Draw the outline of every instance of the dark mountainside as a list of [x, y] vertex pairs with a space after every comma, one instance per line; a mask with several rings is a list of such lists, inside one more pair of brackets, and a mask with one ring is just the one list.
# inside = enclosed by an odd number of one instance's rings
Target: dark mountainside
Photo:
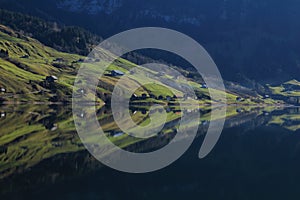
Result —
[[175, 29], [191, 36], [200, 42], [210, 53], [219, 67], [225, 79], [234, 81], [243, 82], [245, 77], [264, 83], [268, 82], [277, 83], [298, 77], [300, 68], [300, 41], [299, 37], [300, 31], [299, 14], [300, 2], [295, 0], [262, 0], [258, 1], [240, 0], [204, 0], [200, 1], [192, 0], [167, 0], [163, 1], [153, 0], [149, 1], [127, 0], [56, 0], [46, 1], [29, 0], [25, 2], [20, 0], [0, 0], [0, 7], [31, 14], [50, 20], [69, 25], [79, 25], [105, 37], [132, 28], [146, 26], [160, 26]]
[[52, 22], [41, 19], [41, 18], [28, 15], [17, 12], [13, 12], [1, 9], [0, 10], [0, 21], [2, 25], [5, 25], [27, 36], [36, 38], [43, 43], [56, 49], [60, 51], [71, 53], [76, 53], [82, 55], [86, 55], [93, 49], [94, 45], [99, 43], [102, 39], [98, 36], [82, 28], [74, 26], [67, 26], [59, 24], [56, 22]]

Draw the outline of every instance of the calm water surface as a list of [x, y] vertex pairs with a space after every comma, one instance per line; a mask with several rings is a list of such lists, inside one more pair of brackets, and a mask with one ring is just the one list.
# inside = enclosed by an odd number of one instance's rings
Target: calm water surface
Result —
[[[131, 174], [119, 172], [102, 165], [89, 154], [82, 145], [74, 127], [71, 108], [55, 106], [1, 106], [0, 111], [0, 199], [117, 199], [224, 199], [300, 199], [300, 110], [296, 108], [276, 109], [272, 108], [264, 109], [256, 109], [232, 108], [231, 112], [236, 111], [237, 115], [227, 119], [225, 128], [218, 143], [210, 154], [204, 159], [198, 159], [198, 152], [203, 140], [208, 123], [205, 117], [209, 115], [209, 111], [202, 111], [203, 117], [199, 123], [199, 133], [189, 150], [178, 160], [171, 165], [159, 171], [145, 174]], [[146, 141], [136, 141], [120, 134], [109, 109], [101, 108], [98, 112], [99, 120], [104, 130], [114, 143], [122, 145], [129, 151], [143, 152], [157, 149], [168, 143], [176, 133], [171, 132], [176, 130], [176, 120], [169, 123], [158, 136]], [[136, 119], [140, 124], [147, 120], [147, 110], [137, 109], [131, 112], [137, 114]], [[178, 111], [171, 111], [170, 116], [179, 115]]]

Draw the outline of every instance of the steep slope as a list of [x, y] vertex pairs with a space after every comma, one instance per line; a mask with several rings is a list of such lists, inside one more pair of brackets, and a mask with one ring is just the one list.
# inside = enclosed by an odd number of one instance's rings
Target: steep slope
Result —
[[[6, 101], [21, 101], [64, 102], [66, 103], [71, 101], [73, 85], [78, 70], [80, 66], [84, 62], [84, 57], [74, 54], [63, 53], [43, 45], [39, 41], [25, 36], [6, 27], [1, 25], [0, 28], [0, 72], [0, 87], [2, 91], [0, 97]], [[142, 86], [134, 93], [138, 96], [139, 104], [148, 103], [176, 104], [176, 102], [170, 102], [167, 97], [179, 96], [183, 96], [184, 90], [176, 88], [176, 85], [180, 85], [181, 89], [185, 87], [181, 80], [168, 75], [168, 72], [163, 73], [150, 70], [130, 62], [119, 57], [106, 71], [104, 76], [99, 80], [99, 86], [97, 90], [97, 96], [103, 101], [109, 103], [112, 91], [119, 78], [110, 75], [113, 70], [118, 70], [129, 74], [129, 70], [135, 67], [144, 74], [143, 76], [148, 78], [149, 81], [153, 83]], [[250, 104], [265, 103], [272, 104], [276, 101], [265, 100], [256, 93], [246, 88], [233, 84], [227, 86], [233, 90], [226, 92], [228, 104]], [[187, 78], [189, 83], [194, 89], [198, 99], [195, 103], [203, 104], [212, 103], [221, 103], [216, 100], [211, 103], [208, 90], [201, 83], [192, 78]], [[89, 64], [95, 67], [100, 67], [107, 64], [105, 60], [100, 60]], [[142, 85], [144, 80], [140, 77], [133, 76], [129, 75], [129, 79]], [[102, 54], [106, 56], [115, 56], [103, 50]], [[181, 69], [181, 73], [188, 75], [190, 72]], [[162, 84], [162, 80], [169, 85]], [[175, 95], [171, 90], [177, 91]], [[154, 77], [161, 77], [159, 80]], [[158, 80], [160, 84], [156, 84]]]
[[[27, 37], [4, 26], [0, 25], [0, 49], [1, 53], [0, 64], [0, 86], [3, 91], [1, 92], [0, 97], [6, 101], [20, 101], [67, 102], [71, 101], [72, 89], [77, 72], [77, 71], [85, 57], [79, 55], [64, 53], [48, 47], [42, 44], [37, 40]], [[103, 87], [98, 89], [102, 90], [98, 93], [111, 93], [114, 85], [118, 79], [116, 78], [106, 76], [101, 81]], [[116, 65], [111, 65], [109, 70], [127, 70], [135, 65], [125, 60], [121, 59], [116, 61]], [[55, 77], [59, 80], [47, 80], [47, 76], [51, 78], [51, 76]]]
[[258, 1], [236, 0], [206, 0], [202, 1], [192, 0], [141, 1], [135, 0], [78, 0], [74, 1], [64, 0], [45, 1], [31, 0], [24, 3], [20, 0], [1, 0], [0, 5], [6, 8], [32, 14], [51, 20], [60, 21], [66, 24], [78, 25], [92, 30], [105, 37], [132, 28], [144, 26], [160, 26], [179, 30], [191, 36], [200, 42], [211, 54], [219, 67], [224, 77], [228, 80], [244, 82], [236, 76], [240, 74], [263, 83], [270, 82], [281, 82], [288, 79], [297, 78], [299, 69], [300, 42], [298, 37], [300, 28], [298, 21], [300, 16], [298, 11], [300, 7], [299, 1], [293, 0], [282, 1], [278, 0], [262, 0]]
[[[68, 75], [74, 73], [76, 66], [72, 65], [72, 62], [82, 58], [77, 55], [59, 52], [51, 48], [47, 47], [35, 40], [31, 38], [23, 36], [4, 26], [0, 26], [0, 48], [4, 53], [0, 59], [0, 86], [5, 89], [1, 97], [10, 101], [14, 99], [18, 101], [35, 100], [42, 101], [46, 101], [55, 95], [60, 95], [61, 100], [66, 100], [67, 97], [71, 95], [72, 90], [70, 82], [71, 80]], [[52, 92], [50, 87], [46, 87], [42, 84], [46, 77], [51, 75], [61, 77], [56, 86], [56, 90]], [[58, 62], [55, 60], [63, 58], [63, 63]]]

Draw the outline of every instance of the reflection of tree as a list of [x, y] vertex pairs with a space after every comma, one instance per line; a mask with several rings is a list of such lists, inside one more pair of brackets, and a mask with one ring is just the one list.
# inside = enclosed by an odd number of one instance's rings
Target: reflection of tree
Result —
[[5, 100], [5, 99], [1, 97], [0, 98], [0, 106]]
[[52, 130], [56, 127], [55, 122], [56, 120], [55, 115], [50, 115], [50, 116], [43, 119], [42, 119], [41, 123], [45, 126], [46, 129], [51, 130]]

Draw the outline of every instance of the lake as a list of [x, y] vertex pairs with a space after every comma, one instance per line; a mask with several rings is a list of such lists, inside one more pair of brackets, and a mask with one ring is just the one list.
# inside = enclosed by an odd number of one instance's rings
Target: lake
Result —
[[[0, 195], [1, 199], [101, 199], [230, 199], [300, 199], [300, 109], [296, 107], [278, 108], [260, 108], [234, 107], [228, 108], [228, 115], [223, 132], [218, 142], [210, 154], [201, 160], [197, 157], [209, 123], [210, 109], [201, 109], [201, 120], [196, 123], [199, 127], [196, 138], [186, 153], [179, 159], [169, 166], [158, 171], [142, 174], [131, 174], [117, 171], [102, 164], [94, 158], [85, 148], [76, 132], [73, 119], [72, 108], [68, 106], [48, 105], [6, 105], [0, 107]], [[161, 132], [152, 138], [144, 140], [137, 139], [122, 133], [114, 121], [111, 110], [104, 107], [98, 109], [97, 114], [99, 122], [104, 131], [113, 143], [128, 151], [137, 152], [149, 152], [159, 149], [167, 144], [175, 137], [177, 121], [183, 111], [172, 109], [168, 111], [168, 122]], [[149, 112], [147, 108], [131, 108], [132, 119], [139, 124], [147, 124], [149, 120], [148, 116]], [[76, 113], [80, 117], [85, 117], [86, 113]]]

